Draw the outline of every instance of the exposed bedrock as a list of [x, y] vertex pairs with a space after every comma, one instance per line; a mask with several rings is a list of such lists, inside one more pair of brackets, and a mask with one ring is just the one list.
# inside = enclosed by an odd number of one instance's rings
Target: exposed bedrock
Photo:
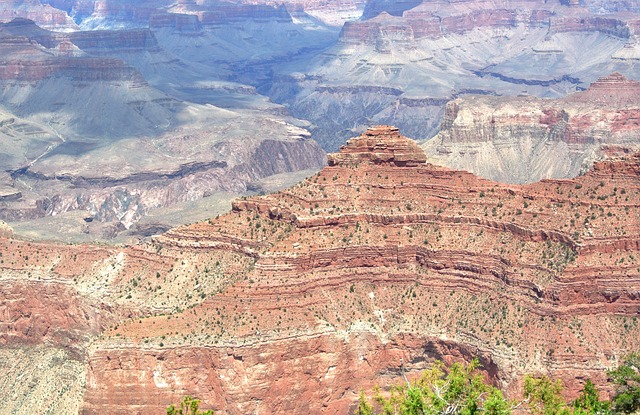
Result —
[[[0, 117], [1, 153], [0, 167], [11, 175], [0, 179], [0, 216], [8, 221], [26, 221], [76, 210], [86, 211], [85, 220], [111, 223], [105, 237], [129, 228], [152, 209], [161, 209], [180, 203], [192, 202], [218, 192], [243, 193], [260, 190], [259, 181], [268, 176], [316, 170], [324, 166], [324, 153], [298, 125], [304, 124], [290, 117], [283, 108], [259, 97], [250, 86], [239, 93], [243, 86], [223, 81], [212, 94], [224, 102], [240, 99], [247, 107], [224, 109], [210, 104], [206, 99], [198, 104], [171, 94], [177, 92], [168, 86], [166, 92], [148, 83], [134, 63], [158, 82], [158, 67], [175, 74], [177, 89], [194, 82], [193, 67], [161, 49], [154, 34], [147, 29], [61, 33], [42, 29], [27, 19], [15, 19], [0, 26], [0, 48], [4, 53], [0, 68], [0, 98], [4, 104]], [[81, 231], [94, 232], [80, 223]]]
[[66, 11], [37, 0], [36, 1], [14, 0], [7, 0], [0, 3], [0, 22], [6, 22], [18, 18], [33, 20], [40, 26], [47, 29], [66, 31], [79, 29], [76, 24]]
[[291, 102], [290, 112], [297, 118], [311, 120], [313, 124], [310, 130], [314, 139], [327, 151], [335, 151], [350, 138], [368, 126], [375, 124], [390, 124], [398, 126], [404, 133], [420, 139], [430, 138], [437, 133], [441, 115], [448, 98], [437, 98], [405, 97], [401, 88], [382, 87], [369, 85], [341, 86], [323, 86], [323, 79], [316, 80], [311, 77], [301, 81], [295, 77], [283, 76], [274, 81], [268, 93], [276, 102]]
[[335, 413], [348, 414], [353, 407], [359, 388], [367, 388], [400, 376], [402, 367], [410, 376], [427, 367], [432, 360], [439, 359], [448, 362], [466, 360], [479, 356], [491, 380], [496, 381], [498, 374], [497, 367], [488, 354], [474, 348], [452, 342], [405, 334], [382, 340], [372, 332], [355, 330], [342, 333], [332, 332], [295, 336], [277, 341], [249, 342], [241, 345], [217, 346], [186, 346], [173, 349], [159, 348], [138, 349], [130, 346], [100, 349], [91, 355], [83, 413], [98, 414], [107, 411], [116, 414], [134, 407], [144, 414], [161, 413], [170, 403], [179, 401], [183, 395], [197, 391], [199, 397], [217, 412], [231, 414]]
[[[258, 90], [277, 102], [286, 104], [293, 115], [312, 121], [312, 136], [328, 151], [334, 151], [349, 137], [377, 124], [392, 124], [418, 140], [428, 140], [437, 133], [444, 113], [444, 104], [453, 99], [471, 94], [514, 96], [524, 95], [551, 98], [558, 98], [587, 87], [590, 82], [617, 70], [633, 78], [640, 77], [636, 63], [640, 56], [636, 33], [638, 28], [635, 8], [621, 3], [607, 6], [594, 2], [509, 2], [469, 1], [401, 2], [369, 1], [362, 19], [345, 22], [337, 43], [312, 59], [278, 67], [272, 79], [259, 81]], [[537, 168], [551, 175], [534, 174], [530, 181], [556, 174], [546, 166]], [[570, 166], [567, 171], [577, 172], [580, 167]], [[531, 152], [529, 145], [516, 151]], [[569, 150], [557, 149], [561, 153]]]
[[640, 143], [640, 83], [628, 80], [622, 75], [616, 73], [599, 80], [591, 85], [588, 90], [555, 100], [547, 100], [530, 97], [504, 98], [499, 99], [483, 96], [470, 96], [456, 99], [447, 104], [440, 133], [424, 146], [431, 160], [456, 168], [467, 170], [491, 179], [508, 182], [530, 182], [546, 178], [563, 178], [574, 177], [588, 170], [594, 161], [616, 152], [632, 152], [638, 150]]
[[233, 141], [217, 145], [213, 155], [234, 151], [232, 161], [218, 160], [195, 162], [176, 166], [175, 170], [158, 170], [160, 166], [124, 175], [112, 167], [100, 173], [85, 171], [86, 176], [75, 173], [48, 172], [49, 166], [42, 172], [27, 170], [14, 172], [16, 179], [32, 182], [46, 196], [36, 200], [35, 205], [26, 208], [27, 200], [0, 207], [0, 215], [7, 220], [22, 220], [60, 214], [72, 210], [84, 210], [93, 220], [120, 223], [124, 228], [128, 228], [146, 214], [150, 208], [168, 206], [184, 201], [194, 200], [215, 192], [246, 193], [251, 184], [267, 176], [309, 169], [319, 169], [325, 162], [324, 153], [314, 141], [303, 138], [289, 140]]
[[[25, 405], [47, 395], [50, 409], [69, 401], [84, 413], [127, 413], [154, 414], [187, 394], [203, 398], [203, 405], [227, 414], [350, 413], [360, 391], [381, 382], [383, 387], [402, 380], [402, 370], [411, 378], [437, 358], [451, 363], [479, 355], [490, 380], [517, 399], [524, 373], [545, 373], [564, 381], [568, 397], [574, 397], [588, 377], [600, 387], [606, 386], [605, 370], [637, 346], [640, 281], [636, 258], [640, 253], [640, 154], [599, 162], [587, 174], [571, 180], [546, 180], [526, 185], [499, 184], [464, 172], [428, 164], [419, 146], [390, 126], [379, 126], [352, 140], [317, 174], [280, 193], [238, 199], [229, 214], [170, 230], [146, 243], [127, 247], [49, 244], [0, 238], [1, 268], [4, 297], [15, 299], [2, 305], [0, 332], [4, 351], [26, 346], [16, 359], [50, 363], [56, 353], [75, 353], [72, 369], [57, 361], [52, 367], [73, 371], [73, 387], [59, 396], [53, 382], [32, 380], [37, 396], [17, 390]], [[32, 300], [25, 293], [38, 292]]]
[[[280, 194], [235, 201], [234, 212], [216, 221], [175, 229], [156, 239], [157, 246], [176, 251], [215, 252], [222, 249], [255, 259], [249, 275], [218, 296], [201, 304], [184, 323], [158, 318], [139, 326], [133, 322], [115, 332], [142, 340], [164, 335], [164, 344], [188, 344], [195, 341], [224, 344], [229, 340], [240, 350], [243, 346], [228, 331], [230, 325], [250, 338], [249, 343], [280, 339], [335, 327], [337, 338], [348, 339], [361, 327], [385, 344], [405, 335], [418, 339], [416, 350], [406, 342], [406, 353], [422, 353], [427, 362], [434, 356], [424, 351], [423, 341], [445, 340], [474, 349], [495, 363], [496, 382], [517, 397], [523, 373], [546, 371], [564, 380], [571, 397], [580, 389], [582, 375], [602, 384], [606, 383], [603, 368], [630, 346], [636, 333], [640, 278], [635, 264], [627, 262], [640, 250], [637, 213], [632, 210], [638, 185], [638, 157], [598, 163], [592, 172], [575, 180], [544, 181], [525, 186], [507, 186], [483, 180], [468, 173], [423, 164], [424, 155], [392, 127], [377, 127], [349, 141], [340, 153], [329, 156], [329, 167], [305, 182]], [[181, 323], [192, 331], [187, 340], [171, 335]], [[607, 221], [619, 219], [627, 226], [611, 228]], [[247, 407], [227, 406], [228, 413], [241, 413]], [[616, 327], [616, 336], [600, 336], [608, 327]], [[387, 369], [376, 369], [372, 373], [391, 375], [393, 364]], [[243, 310], [235, 317], [225, 316], [224, 310]], [[336, 365], [336, 381], [344, 365]], [[259, 407], [267, 413], [275, 410], [267, 405]], [[596, 199], [580, 197], [595, 192]], [[290, 404], [291, 411], [306, 411]]]

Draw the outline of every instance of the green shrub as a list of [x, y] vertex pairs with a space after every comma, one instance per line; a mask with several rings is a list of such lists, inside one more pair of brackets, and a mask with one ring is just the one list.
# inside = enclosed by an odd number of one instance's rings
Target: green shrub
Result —
[[613, 404], [615, 412], [626, 413], [631, 413], [640, 410], [640, 353], [632, 353], [624, 358], [622, 364], [614, 370], [608, 371], [608, 375], [611, 380], [616, 386], [616, 393], [613, 400]]
[[175, 405], [171, 404], [166, 410], [167, 415], [213, 415], [215, 411], [211, 410], [205, 410], [203, 411], [199, 410], [199, 405], [201, 401], [197, 399], [190, 396], [185, 396], [182, 400], [178, 409]]

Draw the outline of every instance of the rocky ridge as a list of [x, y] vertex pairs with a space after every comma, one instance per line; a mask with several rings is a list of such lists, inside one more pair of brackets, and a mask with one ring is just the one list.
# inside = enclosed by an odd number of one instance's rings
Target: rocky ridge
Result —
[[503, 97], [469, 96], [453, 100], [447, 104], [441, 130], [438, 135], [423, 146], [431, 161], [474, 172], [484, 177], [505, 182], [530, 182], [546, 178], [567, 178], [574, 177], [589, 169], [593, 162], [615, 153], [634, 153], [640, 148], [640, 82], [629, 80], [619, 73], [614, 73], [595, 82], [586, 90], [558, 99], [543, 99], [527, 96], [508, 98]]
[[[545, 180], [527, 185], [503, 185], [467, 173], [425, 163], [425, 154], [395, 128], [380, 126], [349, 142], [320, 173], [283, 192], [237, 200], [229, 214], [168, 231], [148, 244], [122, 248], [39, 244], [1, 238], [3, 295], [14, 299], [1, 305], [0, 337], [5, 351], [21, 347], [20, 359], [35, 358], [51, 363], [58, 352], [73, 353], [78, 371], [64, 398], [73, 401], [85, 413], [157, 413], [185, 394], [195, 395], [221, 413], [346, 413], [354, 407], [359, 389], [399, 379], [402, 364], [410, 377], [434, 359], [465, 360], [479, 355], [490, 379], [514, 396], [524, 373], [539, 372], [562, 378], [573, 395], [588, 376], [599, 385], [605, 384], [603, 369], [637, 346], [640, 280], [636, 259], [640, 250], [640, 155], [599, 162], [587, 174], [570, 180]], [[43, 341], [56, 350], [43, 352]], [[20, 402], [35, 403], [33, 395]], [[55, 304], [72, 304], [58, 309]]]
[[[171, 159], [171, 153], [156, 149], [163, 146], [179, 147], [186, 137], [197, 137], [191, 148], [202, 148], [208, 140], [224, 140], [228, 126], [247, 125], [253, 131], [273, 120], [284, 126], [277, 135], [286, 136], [293, 125], [307, 129], [325, 150], [334, 151], [350, 137], [375, 124], [395, 124], [410, 136], [424, 141], [434, 136], [451, 113], [445, 103], [466, 95], [562, 97], [615, 70], [638, 79], [638, 10], [631, 2], [571, 1], [368, 1], [297, 1], [278, 2], [267, 0], [192, 2], [41, 0], [21, 3], [17, 10], [56, 8], [74, 19], [79, 28], [92, 30], [61, 33], [4, 25], [6, 56], [2, 102], [6, 104], [7, 120], [18, 120], [14, 125], [29, 127], [28, 155], [10, 153], [10, 159], [23, 161], [2, 168], [20, 177], [0, 181], [2, 194], [30, 201], [5, 208], [5, 219], [37, 218], [49, 220], [76, 207], [87, 211], [88, 219], [114, 220], [102, 234], [111, 235], [114, 228], [130, 227], [153, 208], [199, 201], [216, 192], [260, 190], [261, 175], [217, 175], [225, 158], [206, 151]], [[438, 161], [489, 175], [480, 168], [499, 157], [499, 173], [489, 177], [518, 182], [576, 174], [601, 154], [588, 143], [600, 140], [603, 127], [573, 132], [579, 143], [519, 141], [497, 149], [488, 144], [482, 159], [470, 147], [459, 160], [442, 153]], [[110, 140], [103, 153], [104, 137], [117, 137], [131, 152], [152, 150], [152, 166], [131, 166]], [[190, 179], [158, 191], [149, 189], [164, 179], [179, 177], [184, 172], [200, 172], [210, 165], [206, 179]], [[36, 195], [14, 184], [47, 177], [46, 187], [57, 189]], [[112, 184], [107, 191], [68, 193], [68, 183], [87, 185], [99, 182]], [[111, 156], [119, 160], [102, 180], [93, 176]], [[322, 156], [317, 148], [308, 169], [319, 168]], [[112, 117], [88, 116], [84, 112], [102, 114], [104, 108], [113, 108]], [[153, 179], [127, 189], [118, 188], [143, 178]], [[243, 123], [228, 124], [235, 115], [243, 119]], [[148, 199], [138, 209], [141, 192]]]
[[375, 127], [367, 130], [362, 136], [349, 140], [339, 153], [333, 153], [328, 156], [328, 166], [345, 166], [349, 165], [356, 166], [362, 163], [385, 164], [389, 164], [400, 167], [413, 167], [426, 163], [426, 158], [423, 153], [415, 142], [408, 140], [402, 140], [398, 128], [392, 127]]
[[[244, 105], [270, 113], [287, 114], [309, 121], [312, 135], [326, 151], [335, 151], [346, 139], [375, 123], [392, 123], [420, 141], [436, 135], [449, 100], [470, 94], [559, 97], [583, 88], [605, 74], [618, 71], [633, 79], [640, 77], [636, 64], [639, 59], [637, 6], [628, 1], [604, 2], [599, 0], [573, 1], [399, 1], [371, 0], [366, 3], [356, 0], [275, 2], [270, 0], [157, 2], [121, 0], [82, 1], [52, 0], [25, 3], [14, 0], [20, 10], [51, 8], [70, 15], [83, 29], [119, 29], [116, 34], [102, 30], [76, 34], [73, 40], [61, 42], [59, 49], [70, 57], [69, 64], [86, 64], [94, 75], [108, 75], [103, 66], [121, 67], [121, 76], [132, 76], [176, 98], [217, 105]], [[146, 43], [139, 53], [127, 52], [126, 36]], [[86, 50], [94, 57], [87, 63], [88, 56], [76, 56]], [[33, 69], [40, 76], [46, 71], [36, 65]], [[7, 69], [6, 76], [14, 72], [15, 65]], [[275, 105], [264, 96], [287, 107]]]
[[[447, 1], [422, 1], [418, 0], [396, 1], [381, 1], [376, 0], [368, 2], [361, 21], [347, 22], [343, 34], [343, 42], [364, 42], [374, 45], [388, 33], [395, 30], [416, 40], [424, 37], [437, 38], [452, 34], [462, 34], [481, 27], [506, 28], [524, 24], [533, 27], [545, 27], [549, 29], [549, 35], [565, 32], [601, 32], [617, 37], [628, 39], [636, 34], [637, 20], [626, 16], [638, 10], [622, 6], [608, 11], [601, 9], [599, 14], [589, 8], [591, 2], [587, 1], [577, 4], [559, 1], [474, 1], [466, 0], [453, 2]], [[358, 36], [358, 27], [376, 30], [368, 37]]]
[[48, 29], [70, 31], [68, 30], [123, 29], [171, 26], [185, 30], [197, 30], [200, 25], [228, 24], [235, 21], [279, 19], [283, 21], [291, 21], [291, 15], [302, 21], [312, 18], [328, 25], [340, 26], [345, 21], [359, 18], [365, 5], [365, 0], [304, 1], [300, 0], [276, 1], [272, 0], [212, 1], [203, 2], [183, 1], [178, 2], [150, 0], [141, 1], [123, 0], [101, 0], [93, 2], [78, 0], [41, 0], [29, 2], [22, 0], [11, 0], [8, 5], [0, 9], [0, 21], [8, 21], [17, 17], [22, 17], [37, 21], [39, 25]]
[[70, 31], [77, 30], [78, 26], [70, 16], [65, 11], [51, 5], [44, 3], [39, 0], [32, 1], [18, 0], [7, 0], [0, 3], [0, 22], [7, 22], [19, 18], [28, 19], [36, 22], [39, 26], [47, 29], [63, 31]]
[[82, 52], [73, 42], [74, 35], [68, 34], [58, 34], [39, 28], [32, 20], [17, 18], [6, 24], [0, 24], [0, 46], [2, 50], [3, 59], [0, 63], [0, 81], [15, 81], [33, 83], [55, 77], [67, 77], [75, 81], [105, 81], [110, 82], [114, 81], [131, 82], [139, 87], [147, 85], [142, 76], [132, 67], [117, 59], [92, 56]]

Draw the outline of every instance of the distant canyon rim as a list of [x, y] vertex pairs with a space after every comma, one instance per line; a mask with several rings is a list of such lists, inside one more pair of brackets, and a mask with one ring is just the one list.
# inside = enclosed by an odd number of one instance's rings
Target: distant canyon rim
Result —
[[487, 380], [518, 400], [525, 374], [546, 374], [564, 383], [566, 399], [574, 398], [589, 378], [606, 396], [612, 392], [605, 372], [638, 348], [640, 304], [640, 5], [629, 0], [234, 0], [5, 0], [0, 3], [0, 394], [3, 414], [161, 414], [185, 395], [196, 396], [219, 415], [353, 414], [360, 391], [415, 378], [434, 361], [467, 362], [477, 356]]
[[233, 197], [282, 189], [321, 169], [326, 152], [333, 152], [349, 138], [376, 124], [396, 125], [406, 135], [420, 141], [431, 161], [509, 183], [533, 182], [543, 178], [573, 178], [606, 156], [635, 149], [638, 101], [582, 102], [592, 83], [602, 92], [603, 81], [617, 95], [640, 79], [639, 10], [633, 1], [386, 1], [382, 0], [290, 1], [141, 1], [9, 0], [0, 5], [1, 90], [0, 101], [0, 217], [26, 238], [84, 242], [98, 240], [130, 243], [179, 225], [229, 210]]

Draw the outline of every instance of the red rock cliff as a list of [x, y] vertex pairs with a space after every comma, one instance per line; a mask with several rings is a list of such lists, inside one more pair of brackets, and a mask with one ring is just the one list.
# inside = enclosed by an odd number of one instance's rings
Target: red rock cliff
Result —
[[[401, 361], [410, 378], [435, 359], [467, 360], [478, 354], [490, 379], [516, 397], [523, 374], [543, 372], [562, 379], [573, 397], [588, 376], [601, 386], [606, 382], [603, 370], [637, 345], [640, 281], [636, 258], [640, 255], [640, 156], [599, 163], [593, 171], [573, 180], [549, 180], [523, 186], [498, 184], [467, 173], [427, 164], [413, 142], [390, 127], [377, 127], [350, 141], [320, 173], [281, 193], [238, 200], [230, 213], [211, 220], [171, 230], [149, 244], [125, 248], [67, 247], [2, 239], [2, 281], [12, 278], [40, 290], [53, 283], [66, 287], [56, 301], [87, 304], [101, 312], [93, 325], [75, 317], [84, 307], [70, 306], [63, 326], [57, 313], [41, 313], [37, 319], [25, 317], [24, 301], [11, 301], [0, 315], [4, 349], [21, 345], [35, 351], [44, 340], [65, 350], [64, 336], [42, 336], [40, 327], [81, 334], [91, 341], [77, 343], [87, 376], [83, 395], [73, 395], [84, 413], [157, 413], [186, 393], [203, 398], [205, 406], [227, 414], [255, 413], [266, 414], [350, 413], [361, 389], [398, 380]], [[5, 285], [6, 295], [25, 298], [27, 291]], [[20, 336], [8, 335], [20, 320]]]

